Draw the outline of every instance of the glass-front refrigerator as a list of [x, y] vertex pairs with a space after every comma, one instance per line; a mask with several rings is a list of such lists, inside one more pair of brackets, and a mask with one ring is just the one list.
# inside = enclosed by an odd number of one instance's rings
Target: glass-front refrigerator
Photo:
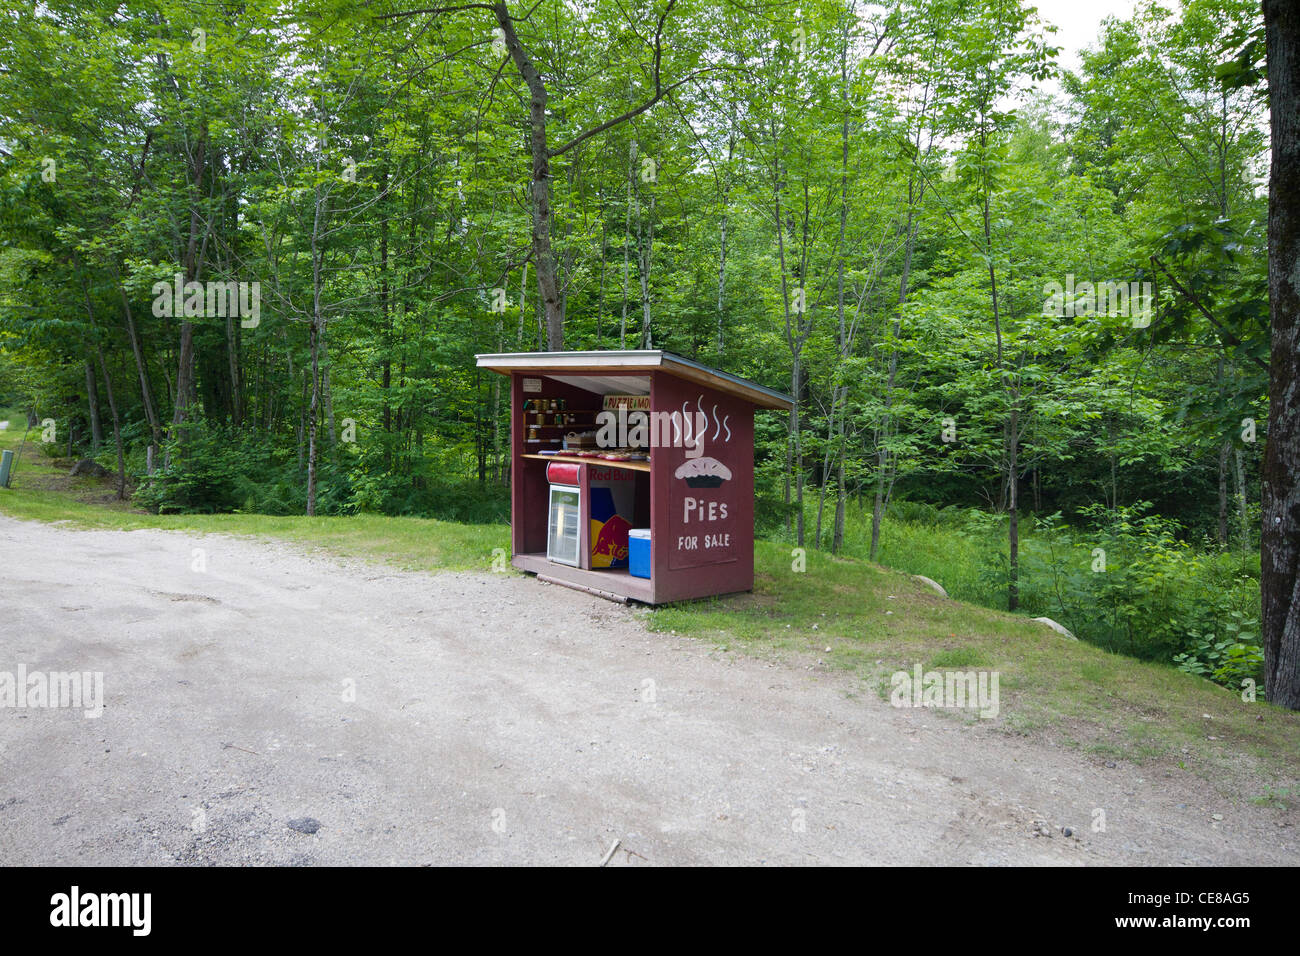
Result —
[[581, 505], [581, 496], [579, 487], [551, 484], [550, 489], [547, 546], [548, 560], [575, 567], [579, 566]]

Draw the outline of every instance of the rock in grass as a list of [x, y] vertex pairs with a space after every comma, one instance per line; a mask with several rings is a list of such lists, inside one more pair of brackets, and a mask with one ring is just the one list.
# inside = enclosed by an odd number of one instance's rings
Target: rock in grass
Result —
[[320, 829], [321, 825], [319, 821], [314, 818], [308, 817], [289, 820], [287, 825], [291, 829], [297, 832], [307, 834], [315, 834]]
[[928, 577], [921, 575], [914, 575], [915, 578], [930, 587], [940, 595], [944, 597], [949, 597], [946, 591], [940, 584]]
[[1059, 634], [1070, 640], [1077, 640], [1077, 638], [1067, 629], [1062, 625], [1047, 617], [1039, 617], [1032, 619], [1036, 622], [1046, 625]]
[[70, 476], [86, 476], [98, 478], [108, 477], [110, 473], [108, 470], [91, 459], [81, 459], [71, 468]]

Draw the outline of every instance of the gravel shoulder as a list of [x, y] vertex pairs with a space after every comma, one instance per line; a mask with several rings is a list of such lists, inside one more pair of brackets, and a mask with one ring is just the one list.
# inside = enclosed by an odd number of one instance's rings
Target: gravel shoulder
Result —
[[405, 572], [324, 557], [274, 542], [158, 531], [84, 531], [0, 517], [0, 671], [103, 671], [104, 714], [88, 719], [79, 710], [0, 708], [0, 861], [28, 865], [598, 864], [618, 839], [610, 865], [799, 864], [1293, 865], [1300, 861], [1295, 812], [1229, 802], [1204, 781], [1147, 767], [1103, 762], [998, 731], [997, 721], [967, 723], [923, 710], [895, 709], [848, 674], [723, 652], [703, 642], [646, 631], [640, 612], [518, 575]]

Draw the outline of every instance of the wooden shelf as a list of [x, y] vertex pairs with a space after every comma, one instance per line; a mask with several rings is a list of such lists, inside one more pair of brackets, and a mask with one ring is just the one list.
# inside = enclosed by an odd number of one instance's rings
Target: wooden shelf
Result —
[[636, 471], [651, 472], [651, 461], [613, 461], [601, 458], [595, 458], [560, 455], [548, 455], [524, 454], [520, 457], [531, 459], [613, 467]]

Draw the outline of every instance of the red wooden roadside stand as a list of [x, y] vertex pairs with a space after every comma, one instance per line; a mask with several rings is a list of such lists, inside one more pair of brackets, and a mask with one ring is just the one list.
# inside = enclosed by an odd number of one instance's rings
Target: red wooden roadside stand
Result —
[[753, 421], [755, 408], [789, 410], [794, 402], [787, 395], [661, 350], [478, 354], [477, 365], [511, 377], [512, 564], [545, 580], [624, 602], [630, 599], [651, 604], [752, 590], [754, 509]]

